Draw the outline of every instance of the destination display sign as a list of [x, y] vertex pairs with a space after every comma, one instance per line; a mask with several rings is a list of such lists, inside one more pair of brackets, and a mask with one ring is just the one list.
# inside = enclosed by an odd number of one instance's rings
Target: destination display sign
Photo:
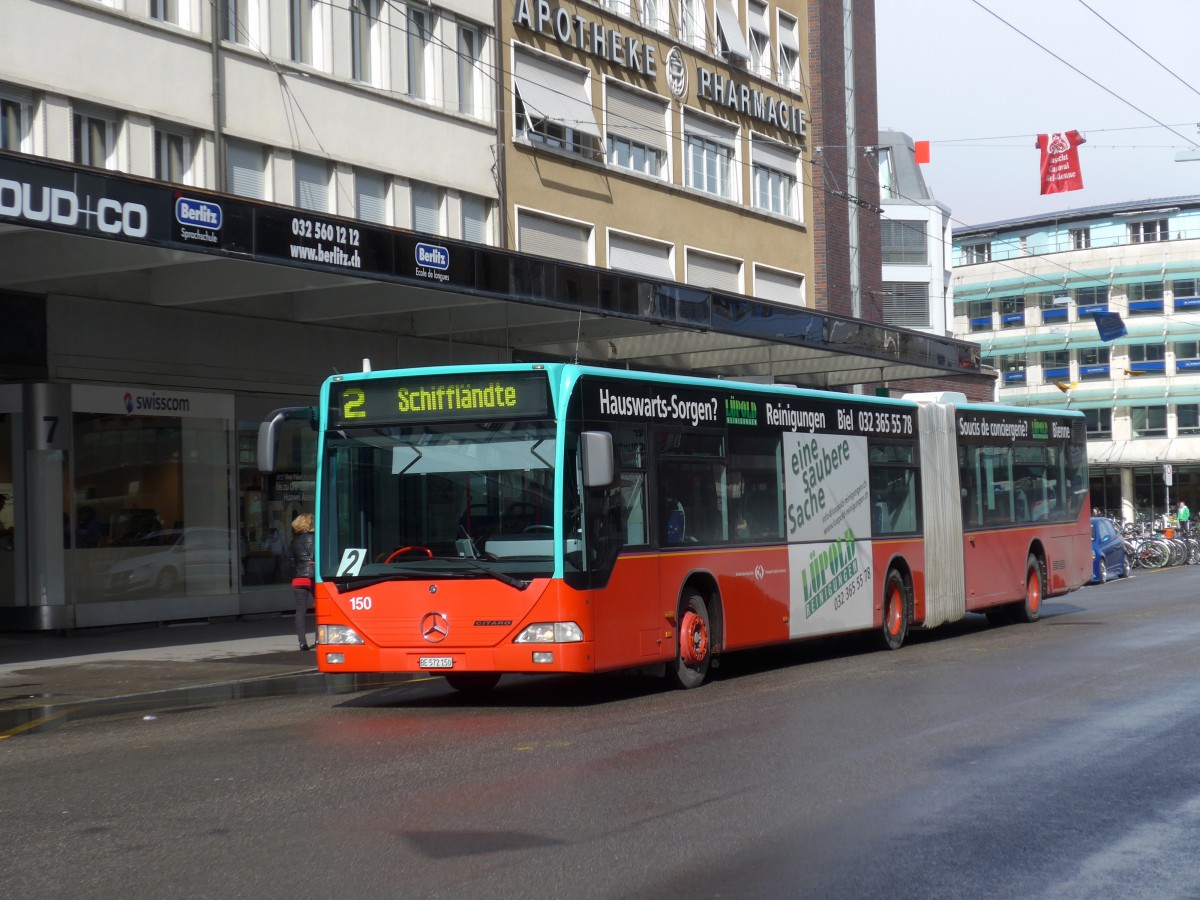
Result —
[[333, 427], [350, 427], [364, 425], [400, 425], [417, 422], [468, 420], [486, 420], [547, 417], [550, 411], [548, 382], [544, 372], [496, 372], [396, 378], [374, 378], [332, 383], [330, 391], [330, 422]]

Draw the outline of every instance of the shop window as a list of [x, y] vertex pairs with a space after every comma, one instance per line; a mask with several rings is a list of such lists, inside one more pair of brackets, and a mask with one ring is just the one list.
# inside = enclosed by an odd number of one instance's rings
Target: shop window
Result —
[[229, 519], [229, 503], [224, 491], [212, 489], [229, 480], [228, 436], [223, 419], [74, 413], [74, 474], [70, 509], [63, 510], [64, 546], [71, 550], [77, 602], [160, 600], [184, 596], [227, 595], [235, 590], [239, 541]]
[[238, 429], [239, 533], [241, 580], [245, 588], [260, 588], [287, 584], [292, 577], [291, 540], [291, 523], [300, 513], [314, 513], [315, 482], [316, 435], [307, 424], [289, 423], [281, 432], [276, 473], [263, 475], [257, 469], [257, 421], [242, 421]]

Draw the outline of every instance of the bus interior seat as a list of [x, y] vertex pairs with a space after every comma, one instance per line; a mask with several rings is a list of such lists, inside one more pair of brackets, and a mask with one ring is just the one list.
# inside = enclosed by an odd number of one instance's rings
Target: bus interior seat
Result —
[[887, 518], [887, 510], [886, 503], [881, 501], [872, 505], [872, 515], [871, 526], [872, 534], [879, 534], [883, 532], [884, 528], [884, 523]]
[[686, 522], [686, 514], [683, 506], [679, 501], [667, 500], [667, 509], [671, 509], [666, 524], [666, 544], [682, 544], [685, 540]]

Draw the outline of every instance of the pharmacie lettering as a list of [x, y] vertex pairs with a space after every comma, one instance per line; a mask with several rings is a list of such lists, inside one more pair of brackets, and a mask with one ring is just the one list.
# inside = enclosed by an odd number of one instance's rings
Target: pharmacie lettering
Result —
[[786, 99], [770, 96], [748, 84], [739, 82], [699, 65], [697, 71], [697, 93], [700, 97], [778, 128], [783, 131], [802, 137], [807, 136], [807, 125], [806, 114], [802, 108]]
[[465, 385], [447, 385], [410, 390], [403, 388], [397, 389], [397, 409], [399, 413], [419, 413], [456, 410], [479, 410], [512, 408], [518, 405], [517, 390], [515, 386], [494, 382], [484, 387]]
[[790, 465], [793, 475], [800, 476], [803, 487], [803, 497], [800, 502], [788, 504], [787, 513], [790, 532], [797, 533], [807, 523], [815, 520], [827, 505], [827, 497], [823, 483], [828, 476], [849, 462], [851, 455], [849, 441], [845, 439], [828, 449], [823, 449], [813, 437], [807, 441], [800, 442], [790, 456]]
[[632, 417], [641, 419], [682, 420], [696, 426], [703, 422], [718, 422], [719, 401], [715, 397], [710, 400], [700, 401], [683, 400], [673, 393], [668, 399], [659, 395], [647, 396], [632, 396], [619, 394], [602, 387], [599, 392], [599, 405], [601, 414], [618, 417]]
[[140, 238], [145, 237], [148, 231], [149, 215], [147, 208], [141, 204], [104, 198], [98, 200], [93, 207], [91, 196], [85, 196], [82, 203], [78, 194], [71, 190], [33, 185], [8, 179], [0, 179], [0, 215], [23, 219], [34, 222], [47, 222], [68, 227], [78, 227], [109, 234]]
[[657, 74], [657, 47], [596, 22], [590, 22], [581, 15], [561, 6], [551, 6], [549, 0], [515, 0], [512, 20], [514, 24], [553, 38], [561, 43], [613, 63], [638, 74], [654, 78]]

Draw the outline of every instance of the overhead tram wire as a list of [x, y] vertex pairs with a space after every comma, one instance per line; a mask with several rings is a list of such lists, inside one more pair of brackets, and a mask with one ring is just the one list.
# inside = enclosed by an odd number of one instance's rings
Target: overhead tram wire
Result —
[[1078, 0], [1079, 4], [1090, 12], [1152, 62], [1161, 68], [1194, 94], [1200, 97], [1200, 92], [1173, 70], [1166, 66], [1154, 55], [1147, 51], [1093, 8], [1084, 0]]

